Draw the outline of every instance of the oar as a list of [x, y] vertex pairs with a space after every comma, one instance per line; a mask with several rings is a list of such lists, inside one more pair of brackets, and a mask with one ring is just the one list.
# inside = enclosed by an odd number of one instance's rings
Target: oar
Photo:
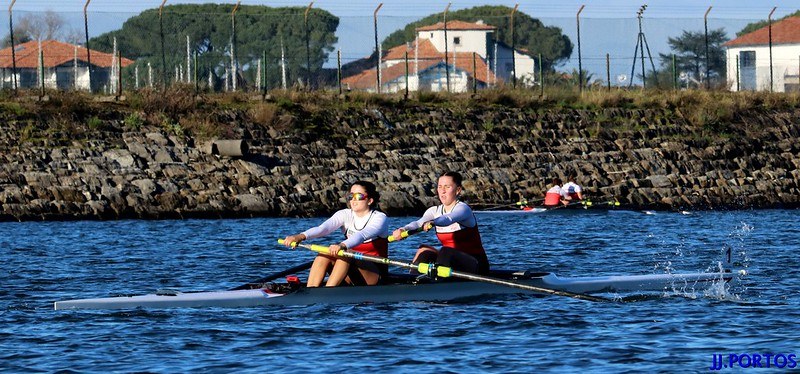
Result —
[[579, 201], [577, 202], [571, 202], [565, 205], [563, 204], [553, 207], [545, 207], [549, 210], [547, 211], [550, 211], [571, 207], [582, 204], [583, 203]]
[[608, 200], [597, 202], [592, 203], [591, 201], [588, 205], [589, 206], [603, 206], [614, 207], [618, 207], [621, 205], [619, 201], [615, 198], [612, 199], [614, 200]]
[[[421, 227], [416, 229], [407, 231], [403, 231], [401, 234], [401, 239], [399, 240], [402, 240], [406, 238], [411, 235], [421, 232], [424, 229]], [[387, 238], [388, 242], [395, 242], [396, 240], [393, 235], [391, 235]]]
[[309, 261], [309, 262], [301, 264], [285, 270], [271, 274], [259, 279], [239, 286], [230, 290], [237, 290], [250, 289], [252, 284], [261, 284], [267, 282], [292, 274], [309, 269], [312, 265], [314, 261]]
[[[452, 277], [494, 284], [500, 285], [541, 293], [563, 296], [567, 296], [588, 301], [598, 301], [607, 302], [612, 300], [606, 298], [585, 294], [581, 294], [518, 283], [501, 279], [469, 273], [454, 270], [449, 267], [426, 263], [415, 264], [377, 256], [368, 255], [356, 252], [348, 252], [341, 249], [336, 256], [401, 267], [412, 269], [416, 269], [419, 273], [433, 275], [443, 278]], [[299, 243], [298, 246], [323, 254], [329, 254], [329, 248], [321, 245], [312, 245]], [[283, 245], [283, 239], [279, 239], [278, 243]]]

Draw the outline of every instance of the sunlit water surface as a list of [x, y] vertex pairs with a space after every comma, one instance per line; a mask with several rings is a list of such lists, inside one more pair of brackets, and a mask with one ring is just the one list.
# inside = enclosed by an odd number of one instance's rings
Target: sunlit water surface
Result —
[[[286, 307], [102, 311], [53, 311], [52, 301], [75, 298], [150, 293], [157, 289], [208, 290], [227, 289], [313, 258], [308, 251], [287, 251], [275, 245], [277, 239], [319, 223], [324, 219], [282, 219], [0, 223], [0, 371], [21, 372], [71, 370], [79, 372], [218, 372], [330, 372], [374, 370], [400, 372], [512, 372], [585, 370], [594, 372], [708, 371], [716, 354], [797, 354], [800, 349], [796, 325], [800, 317], [798, 258], [800, 227], [795, 210], [642, 214], [638, 212], [550, 212], [541, 214], [479, 215], [481, 234], [495, 268], [550, 270], [564, 276], [697, 272], [717, 269], [727, 245], [732, 248], [734, 267], [749, 272], [741, 282], [709, 289], [684, 290], [630, 303], [596, 303], [555, 296], [541, 297], [509, 296], [459, 303], [404, 302], [391, 304], [321, 305]], [[428, 233], [391, 246], [391, 257], [408, 260], [419, 243], [435, 241]], [[411, 218], [391, 218], [391, 227], [399, 227]]]

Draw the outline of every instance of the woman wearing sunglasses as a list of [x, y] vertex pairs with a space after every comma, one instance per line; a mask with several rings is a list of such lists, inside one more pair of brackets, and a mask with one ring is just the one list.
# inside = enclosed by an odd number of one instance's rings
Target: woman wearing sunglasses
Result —
[[421, 218], [406, 225], [394, 231], [392, 235], [396, 240], [400, 240], [404, 231], [410, 231], [420, 229], [427, 231], [435, 226], [436, 234], [442, 245], [440, 251], [429, 245], [421, 245], [414, 258], [413, 263], [434, 263], [457, 270], [474, 273], [485, 274], [489, 272], [489, 262], [484, 249], [478, 229], [477, 221], [470, 207], [459, 199], [462, 189], [462, 176], [456, 172], [446, 172], [438, 178], [437, 193], [442, 205], [428, 208]]
[[344, 280], [353, 285], [374, 285], [378, 283], [382, 274], [387, 272], [387, 266], [349, 258], [340, 258], [335, 255], [340, 250], [348, 250], [376, 256], [388, 257], [388, 222], [385, 214], [377, 210], [379, 195], [374, 184], [366, 181], [357, 181], [351, 185], [348, 195], [349, 208], [340, 210], [322, 224], [298, 234], [287, 236], [284, 240], [285, 245], [291, 246], [304, 240], [323, 237], [340, 228], [345, 235], [345, 241], [329, 246], [329, 254], [318, 254], [311, 267], [307, 283], [307, 287], [317, 287], [321, 285], [326, 273], [331, 272], [325, 287], [336, 287]]

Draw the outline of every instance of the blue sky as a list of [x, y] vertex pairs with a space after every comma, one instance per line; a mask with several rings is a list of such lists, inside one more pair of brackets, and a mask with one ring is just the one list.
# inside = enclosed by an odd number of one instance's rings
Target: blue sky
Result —
[[[610, 54], [612, 75], [629, 74], [638, 31], [636, 12], [643, 3], [649, 5], [644, 15], [644, 32], [654, 58], [660, 53], [669, 53], [667, 38], [678, 36], [684, 30], [703, 31], [703, 16], [710, 5], [709, 29], [724, 28], [730, 37], [748, 23], [766, 18], [773, 7], [777, 7], [773, 18], [779, 18], [800, 9], [800, 2], [793, 0], [767, 1], [735, 0], [705, 2], [688, 0], [663, 0], [644, 2], [613, 0], [583, 1], [566, 0], [552, 1], [497, 1], [464, 0], [452, 2], [451, 11], [487, 4], [513, 6], [519, 2], [519, 11], [541, 20], [548, 26], [558, 26], [576, 44], [575, 16], [581, 4], [587, 5], [581, 14], [581, 37], [583, 66], [597, 77], [605, 76], [605, 55]], [[341, 18], [337, 34], [345, 62], [369, 55], [374, 48], [373, 23], [373, 12], [380, 2], [359, 0], [319, 0], [314, 2], [314, 7], [326, 10]], [[150, 8], [159, 8], [162, 0], [91, 0], [88, 7], [90, 22], [90, 36], [120, 28], [124, 20]], [[448, 1], [404, 0], [385, 0], [379, 12], [379, 38], [381, 39], [410, 22], [444, 10]], [[82, 0], [17, 0], [13, 8], [15, 18], [25, 13], [52, 10], [61, 14], [79, 30], [83, 31], [83, 8], [86, 2]], [[254, 1], [243, 0], [242, 5], [263, 5], [275, 7], [292, 6], [307, 6], [309, 2], [289, 1]], [[568, 71], [577, 66], [577, 47], [571, 59], [558, 68]], [[167, 5], [186, 3], [205, 3], [208, 1], [180, 0], [167, 0]], [[7, 29], [7, 18], [1, 17], [0, 28]], [[7, 10], [11, 1], [5, 0], [0, 3]], [[235, 1], [217, 1], [224, 3], [235, 3]]]

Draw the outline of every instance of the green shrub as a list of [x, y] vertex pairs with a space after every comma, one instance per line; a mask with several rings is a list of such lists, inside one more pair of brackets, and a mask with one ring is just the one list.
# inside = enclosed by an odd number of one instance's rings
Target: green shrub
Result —
[[99, 118], [97, 116], [93, 116], [88, 119], [87, 123], [87, 127], [92, 130], [99, 130], [103, 128], [103, 121]]
[[140, 130], [144, 122], [143, 118], [137, 113], [133, 112], [128, 115], [124, 120], [124, 124], [126, 128], [137, 131]]

